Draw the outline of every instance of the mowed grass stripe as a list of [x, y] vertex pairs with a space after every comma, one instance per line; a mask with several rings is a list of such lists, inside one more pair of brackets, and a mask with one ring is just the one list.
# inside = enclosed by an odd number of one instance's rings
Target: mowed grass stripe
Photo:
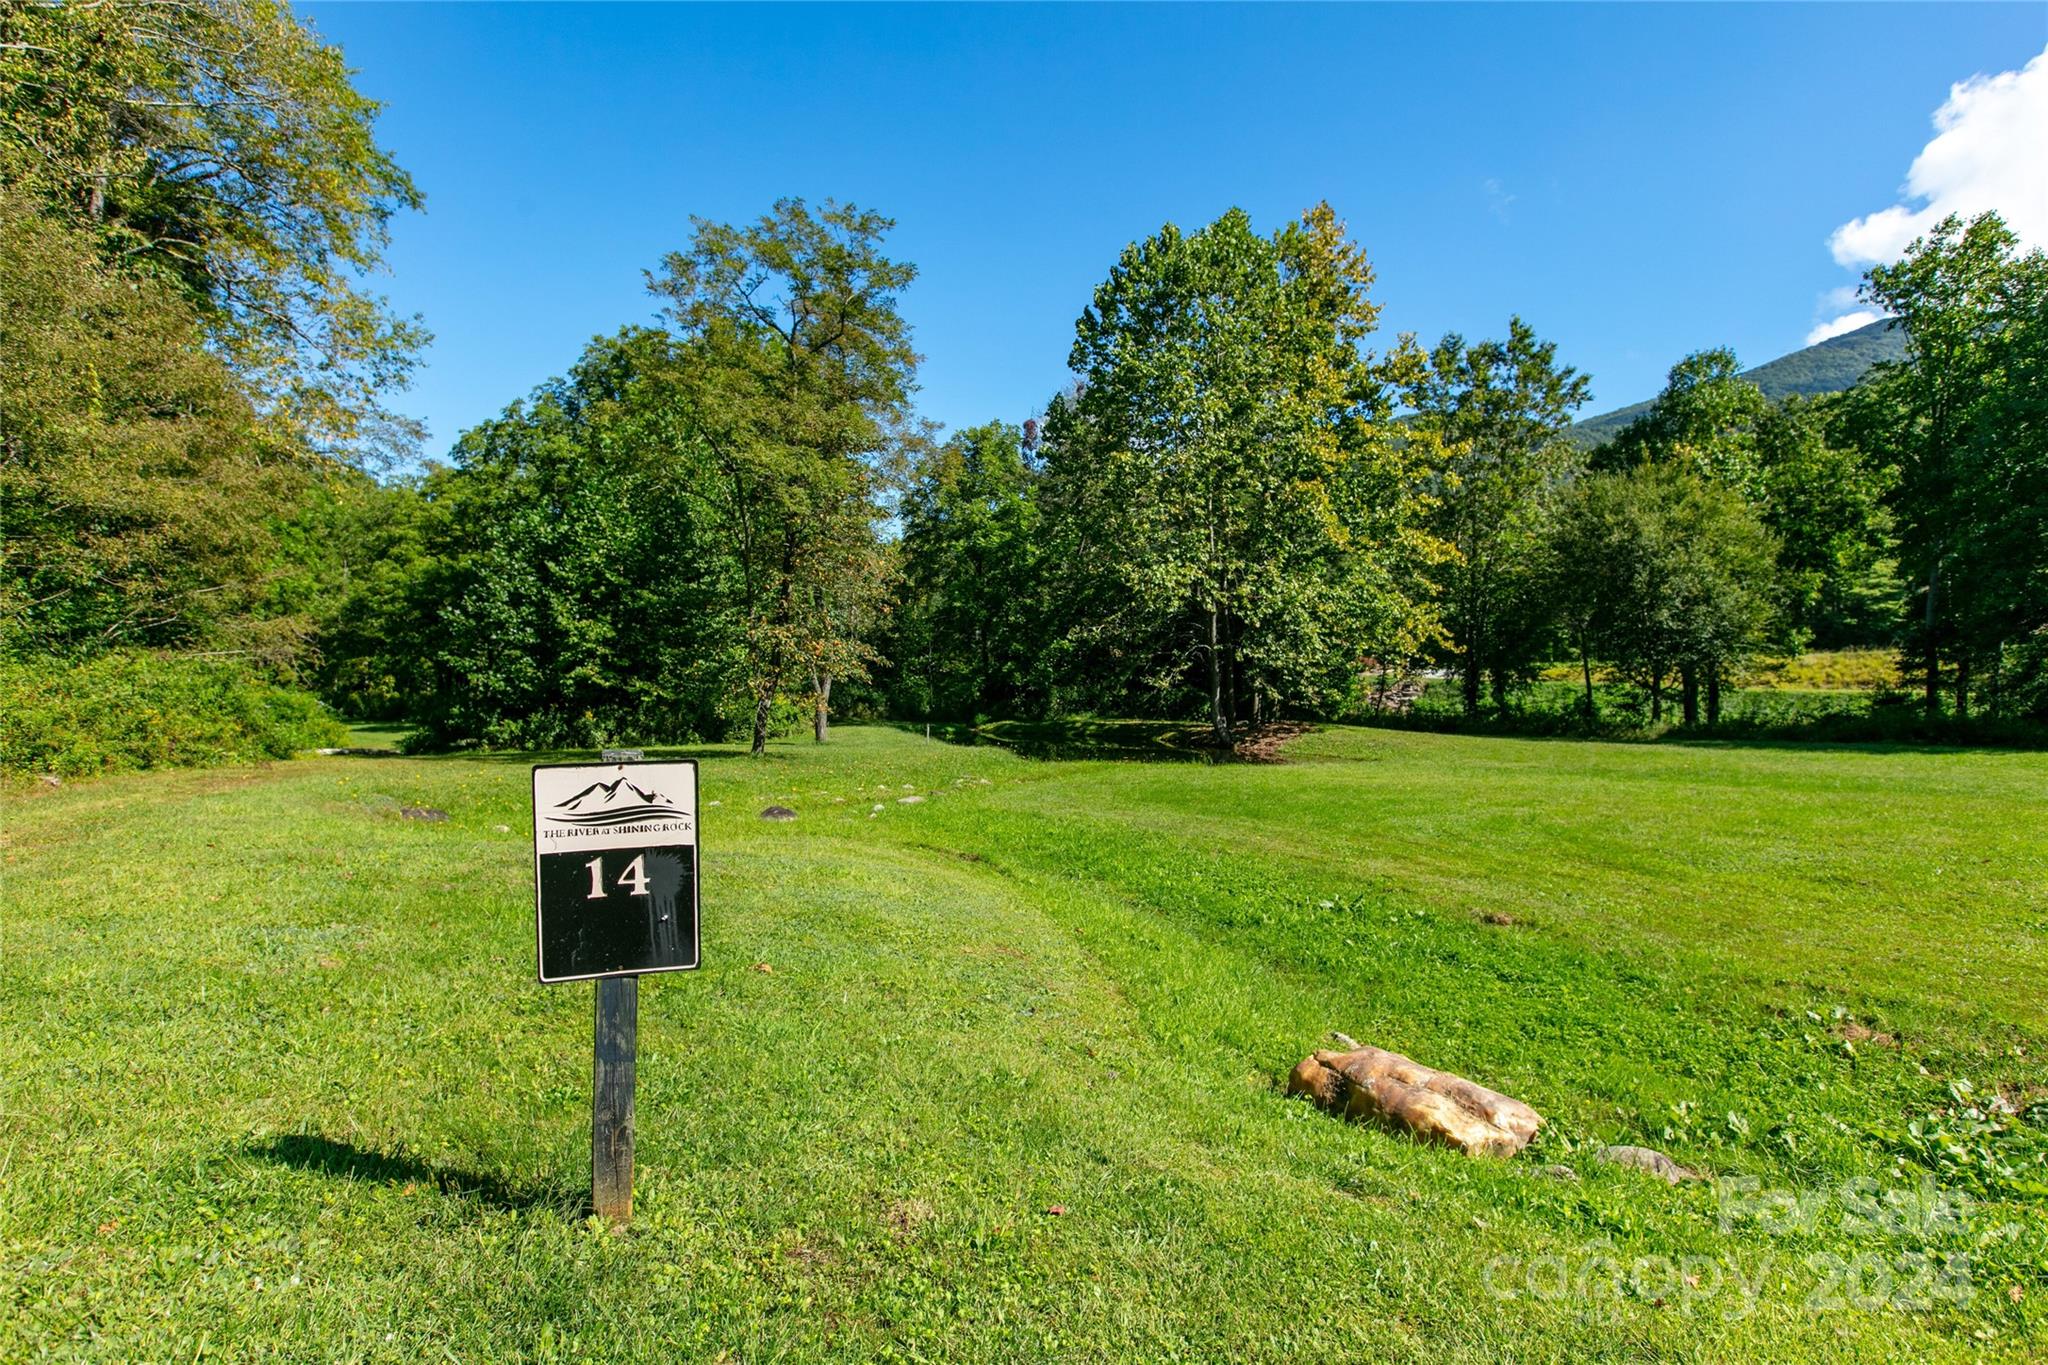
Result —
[[[1608, 950], [1707, 954], [1729, 975], [1759, 982], [1789, 981], [1915, 1014], [1915, 1024], [1961, 1036], [1981, 1024], [2048, 1024], [2048, 993], [2033, 987], [2048, 969], [2048, 771], [2039, 755], [1864, 754], [1846, 751], [1584, 745], [1345, 731], [1302, 742], [1304, 762], [1275, 770], [1191, 770], [1169, 785], [1142, 768], [1096, 768], [1055, 786], [1011, 788], [1001, 800], [1043, 820], [1145, 833], [1184, 843], [1193, 876], [1215, 859], [1232, 868], [1261, 857], [1292, 874], [1315, 868], [1327, 892], [1362, 886], [1398, 889], [1436, 908], [1508, 915]], [[1641, 764], [1664, 774], [1664, 786], [1647, 785]], [[1944, 764], [1949, 757], [1971, 769], [1960, 776]], [[1359, 762], [1313, 761], [1329, 752]]]

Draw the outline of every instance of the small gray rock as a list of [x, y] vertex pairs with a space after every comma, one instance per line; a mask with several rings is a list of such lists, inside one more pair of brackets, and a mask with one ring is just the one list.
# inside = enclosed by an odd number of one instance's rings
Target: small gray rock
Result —
[[1674, 1186], [1687, 1181], [1704, 1179], [1700, 1174], [1679, 1164], [1667, 1155], [1657, 1150], [1631, 1145], [1617, 1145], [1600, 1148], [1595, 1154], [1597, 1159], [1614, 1164], [1632, 1167], [1652, 1174]]
[[910, 795], [897, 798], [899, 804], [915, 804], [924, 802], [927, 799], [921, 795]]
[[53, 788], [63, 786], [62, 778], [54, 774], [45, 774], [40, 776], [39, 780], [44, 784]]
[[444, 810], [426, 807], [402, 806], [399, 814], [406, 819], [435, 823], [448, 821], [450, 817]]
[[498, 824], [493, 826], [493, 831], [502, 834], [510, 832], [510, 826], [503, 824]]
[[797, 812], [790, 808], [779, 805], [770, 805], [761, 811], [760, 819], [781, 822], [797, 820]]
[[1571, 1167], [1563, 1164], [1550, 1164], [1538, 1168], [1537, 1173], [1551, 1179], [1572, 1183], [1576, 1183], [1579, 1179], [1578, 1173]]

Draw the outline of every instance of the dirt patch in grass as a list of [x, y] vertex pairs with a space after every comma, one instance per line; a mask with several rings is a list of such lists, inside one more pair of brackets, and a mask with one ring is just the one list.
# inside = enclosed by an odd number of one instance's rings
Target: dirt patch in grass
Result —
[[900, 1243], [907, 1242], [921, 1226], [936, 1216], [932, 1205], [923, 1199], [913, 1199], [893, 1201], [885, 1212], [883, 1220], [893, 1238]]
[[[1298, 721], [1277, 721], [1235, 729], [1228, 744], [1231, 754], [1237, 761], [1257, 763], [1283, 763], [1282, 749], [1290, 742], [1314, 731], [1317, 727], [1311, 723]], [[1202, 730], [1190, 739], [1193, 747], [1214, 750], [1223, 748], [1224, 742], [1212, 730]]]
[[1839, 1036], [1851, 1044], [1868, 1043], [1878, 1046], [1891, 1047], [1897, 1046], [1897, 1041], [1893, 1034], [1873, 1029], [1855, 1020], [1848, 1020], [1841, 1025]]

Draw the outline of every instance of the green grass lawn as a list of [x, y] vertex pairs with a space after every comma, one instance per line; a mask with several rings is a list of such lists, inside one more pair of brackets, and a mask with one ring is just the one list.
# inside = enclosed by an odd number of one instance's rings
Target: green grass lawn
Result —
[[[721, 748], [704, 757], [704, 971], [642, 984], [636, 1222], [617, 1236], [586, 1219], [592, 987], [535, 985], [526, 757], [306, 759], [257, 769], [139, 775], [8, 795], [0, 944], [0, 1360], [1151, 1360], [2026, 1359], [2048, 1348], [2048, 1106], [2048, 878], [2048, 754], [1713, 745], [1613, 745], [1333, 729], [1297, 741], [1283, 766], [1033, 760], [885, 728], [842, 728], [828, 747], [793, 740], [758, 762]], [[1481, 1162], [1334, 1121], [1279, 1091], [1287, 1069], [1337, 1028], [1527, 1099], [1550, 1119], [1537, 1144], [1511, 1161]], [[1723, 1179], [1675, 1188], [1592, 1158], [1602, 1142], [1650, 1144]], [[444, 808], [445, 824], [401, 820], [401, 804]], [[799, 810], [793, 825], [758, 820], [770, 801]]]
[[410, 727], [395, 723], [369, 721], [349, 723], [347, 727], [347, 746], [352, 748], [397, 750], [404, 739], [410, 732]]

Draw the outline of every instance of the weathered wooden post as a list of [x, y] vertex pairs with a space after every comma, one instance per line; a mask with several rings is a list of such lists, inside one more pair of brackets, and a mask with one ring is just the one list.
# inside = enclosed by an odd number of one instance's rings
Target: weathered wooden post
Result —
[[595, 1006], [592, 1138], [592, 1198], [595, 1214], [615, 1225], [623, 1225], [631, 1219], [634, 1164], [634, 1105], [637, 1029], [637, 976], [605, 977], [595, 983]]

